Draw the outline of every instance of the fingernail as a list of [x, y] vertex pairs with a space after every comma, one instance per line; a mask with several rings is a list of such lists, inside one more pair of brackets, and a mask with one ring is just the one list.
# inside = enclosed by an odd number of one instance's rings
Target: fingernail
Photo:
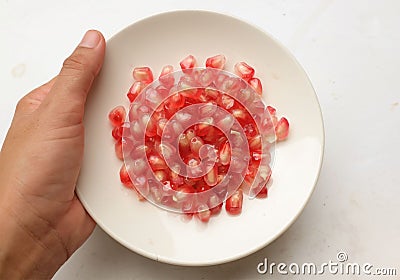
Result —
[[80, 47], [93, 48], [97, 46], [99, 44], [100, 40], [100, 36], [98, 32], [93, 30], [88, 30], [79, 44]]

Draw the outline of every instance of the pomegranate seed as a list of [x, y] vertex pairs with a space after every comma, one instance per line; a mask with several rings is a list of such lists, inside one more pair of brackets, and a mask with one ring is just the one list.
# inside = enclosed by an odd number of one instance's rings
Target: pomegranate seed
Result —
[[150, 154], [148, 158], [149, 163], [153, 171], [162, 170], [164, 170], [168, 168], [168, 167], [166, 163], [163, 158], [155, 154]]
[[215, 85], [218, 89], [221, 88], [224, 81], [229, 78], [227, 75], [223, 74], [219, 74], [215, 80]]
[[212, 187], [213, 186], [217, 185], [218, 179], [218, 167], [216, 165], [203, 177], [204, 179], [204, 181], [207, 185]]
[[186, 136], [189, 141], [191, 141], [193, 137], [197, 136], [196, 135], [194, 129], [188, 129], [186, 132]]
[[120, 180], [123, 185], [128, 186], [128, 187], [132, 185], [132, 183], [131, 179], [129, 175], [125, 164], [123, 164], [120, 169]]
[[144, 159], [135, 159], [133, 163], [133, 167], [132, 167], [135, 172], [135, 175], [140, 175], [144, 173], [147, 169], [147, 165]]
[[244, 110], [240, 109], [233, 109], [231, 112], [234, 117], [239, 121], [243, 122], [244, 120], [245, 122], [248, 117], [248, 115]]
[[255, 72], [253, 68], [246, 63], [244, 62], [239, 62], [234, 66], [235, 74], [236, 74], [241, 78], [244, 80], [248, 81], [253, 77]]
[[249, 83], [249, 84], [255, 91], [257, 93], [261, 96], [262, 94], [262, 86], [261, 81], [257, 78], [251, 78], [248, 83]]
[[168, 101], [166, 106], [173, 109], [179, 109], [183, 107], [185, 103], [185, 97], [180, 94], [181, 93], [177, 93], [169, 97]]
[[189, 152], [190, 148], [190, 142], [185, 133], [184, 133], [179, 136], [179, 149], [181, 154], [187, 154]]
[[126, 114], [125, 108], [122, 106], [118, 106], [111, 110], [108, 116], [111, 123], [114, 127], [117, 127], [122, 126], [125, 120]]
[[123, 152], [122, 143], [122, 139], [118, 140], [115, 144], [115, 153], [118, 159], [122, 161], [123, 161]]
[[201, 120], [201, 123], [197, 124], [195, 127], [196, 136], [197, 135], [203, 137], [210, 133], [211, 129], [213, 128], [212, 123], [213, 125], [213, 119], [212, 117], [208, 117]]
[[221, 94], [221, 99], [219, 103], [223, 108], [228, 110], [232, 108], [234, 106], [235, 102], [235, 100], [228, 95], [227, 94], [223, 94], [222, 96]]
[[141, 92], [145, 87], [146, 85], [144, 83], [136, 81], [133, 84], [129, 90], [129, 93], [128, 91], [127, 96], [131, 103], [133, 103], [136, 98]]
[[196, 67], [197, 62], [194, 56], [193, 55], [189, 55], [180, 62], [180, 66], [183, 72], [189, 74], [192, 72], [192, 68]]
[[190, 149], [194, 155], [198, 156], [200, 148], [204, 145], [204, 143], [203, 139], [197, 136], [194, 136], [190, 141]]
[[221, 55], [212, 56], [214, 57], [209, 57], [206, 61], [206, 67], [219, 69], [223, 69], [225, 65], [226, 61], [226, 60], [225, 56], [220, 54]]
[[268, 195], [268, 189], [265, 185], [258, 193], [256, 196], [258, 198], [266, 198]]
[[133, 78], [137, 81], [142, 82], [146, 84], [151, 84], [149, 83], [153, 82], [153, 74], [150, 68], [148, 67], [135, 67], [133, 71]]
[[204, 90], [204, 92], [205, 96], [210, 99], [215, 100], [217, 99], [220, 94], [221, 93], [217, 90], [213, 88], [209, 88], [209, 87]]
[[119, 127], [114, 127], [114, 129], [112, 131], [112, 135], [114, 139], [118, 141], [119, 140], [122, 138], [123, 132], [123, 127], [121, 126], [117, 126]]
[[170, 73], [173, 73], [173, 66], [171, 65], [167, 65], [163, 67], [160, 75], [159, 78], [160, 83], [167, 87], [172, 87], [174, 84], [174, 80], [175, 82], [174, 76]]
[[229, 142], [225, 142], [222, 146], [220, 150], [219, 157], [219, 161], [222, 165], [226, 165], [230, 164], [231, 156], [231, 150]]
[[209, 206], [203, 205], [205, 204], [200, 204], [197, 209], [198, 212], [196, 214], [197, 218], [202, 222], [208, 222], [211, 216], [211, 212], [208, 207]]
[[199, 82], [201, 86], [206, 87], [210, 85], [214, 80], [214, 73], [213, 71], [208, 69], [203, 69], [205, 70], [201, 70], [201, 74], [199, 75], [198, 82]]
[[271, 117], [276, 115], [276, 109], [275, 108], [271, 106], [267, 106], [267, 109], [269, 113], [271, 116]]
[[249, 140], [249, 146], [250, 150], [254, 151], [257, 150], [257, 151], [261, 150], [261, 137], [259, 134], [253, 137]]
[[217, 215], [221, 212], [223, 204], [222, 203], [212, 208], [210, 208], [211, 215]]
[[287, 138], [289, 131], [289, 125], [288, 120], [284, 117], [282, 117], [278, 122], [275, 128], [277, 139], [279, 141], [285, 140]]
[[164, 129], [168, 121], [166, 118], [162, 118], [158, 120], [157, 127], [157, 135], [161, 137], [163, 134]]
[[158, 170], [154, 172], [154, 175], [157, 180], [161, 182], [165, 182], [168, 178], [168, 176], [166, 172], [167, 171], [162, 170]]
[[225, 207], [227, 212], [232, 215], [236, 215], [240, 214], [242, 210], [243, 196], [243, 191], [240, 189], [239, 189], [235, 191], [226, 201]]

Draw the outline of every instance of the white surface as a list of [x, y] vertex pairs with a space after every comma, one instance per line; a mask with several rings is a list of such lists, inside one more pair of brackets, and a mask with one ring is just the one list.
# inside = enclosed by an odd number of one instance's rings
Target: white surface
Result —
[[[294, 221], [311, 195], [321, 164], [324, 140], [321, 113], [313, 88], [304, 72], [290, 54], [278, 43], [264, 33], [242, 21], [216, 13], [192, 11], [156, 15], [124, 29], [109, 41], [103, 70], [87, 102], [85, 117], [85, 155], [77, 188], [79, 197], [99, 226], [122, 244], [147, 257], [172, 264], [193, 265], [208, 265], [224, 263], [248, 255], [270, 243]], [[278, 115], [284, 114], [289, 120], [291, 127], [289, 139], [276, 145], [275, 158], [273, 165], [273, 183], [267, 200], [245, 198], [242, 215], [230, 218], [224, 211], [205, 225], [193, 218], [190, 222], [183, 222], [181, 216], [160, 209], [150, 204], [137, 201], [136, 194], [120, 185], [118, 174], [122, 164], [116, 157], [108, 123], [106, 119], [109, 111], [116, 106], [129, 104], [125, 94], [132, 82], [132, 66], [150, 65], [157, 75], [163, 65], [174, 64], [176, 70], [180, 62], [189, 53], [194, 54], [201, 66], [208, 56], [224, 53], [228, 60], [225, 69], [232, 72], [234, 63], [243, 60], [254, 66], [258, 76], [264, 83], [265, 100], [278, 109]], [[239, 35], [248, 44], [236, 44]], [[139, 43], [136, 38], [142, 38]]]
[[[256, 266], [265, 257], [274, 262], [326, 262], [336, 259], [336, 253], [340, 250], [346, 251], [353, 262], [369, 262], [377, 266], [398, 268], [400, 241], [400, 220], [396, 215], [399, 211], [400, 179], [396, 174], [399, 164], [400, 144], [400, 87], [398, 81], [400, 34], [398, 30], [400, 5], [398, 1], [318, 1], [211, 1], [132, 1], [69, 1], [67, 6], [64, 2], [48, 1], [2, 1], [0, 3], [0, 33], [2, 40], [0, 47], [0, 73], [2, 84], [0, 119], [0, 138], [4, 139], [17, 100], [28, 91], [57, 73], [62, 62], [79, 41], [86, 28], [97, 28], [102, 30], [107, 38], [135, 20], [156, 13], [174, 9], [199, 8], [224, 12], [241, 17], [267, 30], [291, 50], [306, 70], [317, 92], [323, 112], [326, 132], [326, 145], [324, 163], [320, 179], [311, 200], [300, 217], [286, 233], [266, 248], [244, 259], [224, 265], [200, 268], [179, 267], [158, 263], [130, 252], [98, 229], [87, 242], [56, 275], [54, 279], [268, 279], [299, 279], [299, 276], [257, 275]], [[328, 275], [322, 279], [334, 279]], [[396, 279], [390, 276], [381, 279]]]

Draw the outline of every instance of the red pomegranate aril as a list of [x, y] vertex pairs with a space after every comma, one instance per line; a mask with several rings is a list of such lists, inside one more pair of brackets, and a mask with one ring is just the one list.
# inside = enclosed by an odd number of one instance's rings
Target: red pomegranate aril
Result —
[[165, 127], [168, 121], [166, 118], [162, 118], [158, 120], [157, 125], [157, 135], [161, 137], [163, 133]]
[[234, 68], [235, 72], [238, 76], [244, 80], [248, 81], [252, 78], [253, 78], [255, 71], [253, 68], [246, 63], [244, 62], [240, 62], [236, 64], [235, 64]]
[[144, 83], [137, 81], [133, 83], [133, 84], [129, 90], [129, 92], [127, 94], [128, 100], [129, 98], [130, 103], [132, 103], [145, 87], [146, 85]]
[[197, 208], [197, 210], [196, 217], [202, 222], [208, 222], [211, 216], [211, 212], [208, 207], [208, 206], [204, 204], [200, 204]]
[[206, 61], [206, 67], [219, 69], [223, 69], [225, 65], [226, 61], [226, 57], [225, 56], [220, 54], [221, 55], [212, 56], [214, 57], [209, 57]]
[[225, 142], [222, 146], [220, 150], [219, 151], [219, 163], [221, 163], [223, 165], [227, 165], [230, 163], [231, 157], [231, 150], [229, 142]]
[[214, 73], [212, 70], [208, 69], [202, 69], [198, 78], [198, 80], [199, 84], [203, 87], [208, 87], [214, 80]]
[[262, 86], [261, 81], [257, 78], [251, 78], [248, 83], [249, 83], [249, 84], [255, 91], [255, 92], [261, 96], [262, 94]]
[[240, 189], [239, 189], [235, 191], [226, 201], [225, 207], [227, 212], [232, 215], [236, 215], [240, 214], [242, 210], [243, 196], [243, 191]]
[[190, 148], [190, 141], [188, 139], [186, 134], [184, 133], [182, 133], [179, 137], [179, 150], [181, 154], [185, 154], [189, 152]]
[[269, 114], [272, 116], [270, 117], [275, 116], [276, 113], [276, 109], [275, 108], [271, 106], [267, 106], [267, 109], [269, 113]]
[[168, 178], [168, 176], [165, 170], [158, 170], [154, 172], [154, 175], [157, 180], [161, 182], [165, 182]]
[[212, 100], [216, 100], [219, 96], [221, 93], [217, 90], [213, 88], [209, 87], [207, 87], [206, 89], [205, 87], [204, 93], [206, 97]]
[[278, 121], [277, 125], [276, 123], [275, 131], [277, 138], [278, 141], [281, 141], [286, 139], [288, 135], [289, 131], [289, 125], [288, 120], [284, 117], [283, 117]]
[[114, 127], [114, 129], [112, 131], [112, 135], [114, 139], [118, 141], [119, 140], [122, 138], [123, 132], [123, 127], [121, 126], [117, 126], [119, 127]]
[[226, 94], [222, 94], [220, 98], [219, 104], [225, 109], [229, 110], [230, 109], [234, 106], [235, 102], [235, 100], [228, 95]]
[[186, 136], [189, 141], [191, 141], [193, 137], [197, 136], [196, 135], [194, 129], [188, 129], [186, 132]]
[[246, 120], [248, 117], [248, 115], [244, 110], [240, 109], [235, 109], [231, 110], [232, 115], [240, 122], [246, 121]]
[[122, 184], [129, 187], [132, 183], [131, 179], [129, 175], [125, 164], [123, 164], [120, 169], [120, 180]]
[[123, 122], [124, 123], [126, 116], [126, 112], [124, 107], [122, 106], [118, 106], [111, 110], [108, 116], [111, 123], [114, 127], [122, 126]]
[[153, 74], [150, 68], [148, 67], [135, 67], [133, 71], [133, 78], [137, 81], [142, 82], [146, 84], [151, 84], [149, 83], [153, 82]]
[[123, 152], [122, 143], [122, 139], [118, 140], [115, 144], [115, 153], [118, 159], [122, 161], [123, 161]]
[[169, 105], [167, 106], [174, 109], [181, 108], [185, 105], [185, 97], [180, 94], [181, 93], [177, 93], [169, 97], [168, 102]]
[[216, 77], [215, 81], [215, 85], [218, 89], [222, 87], [224, 81], [230, 77], [224, 74], [220, 74]]
[[146, 163], [144, 159], [140, 158], [133, 161], [133, 165], [132, 167], [135, 173], [135, 175], [141, 175], [146, 172], [147, 168], [148, 168]]
[[208, 186], [212, 187], [216, 185], [217, 185], [218, 181], [218, 168], [215, 164], [214, 167], [205, 175], [204, 176], [204, 181]]
[[197, 62], [194, 56], [192, 55], [188, 55], [187, 57], [183, 59], [180, 63], [180, 66], [181, 68], [184, 73], [189, 74], [192, 72], [192, 68], [196, 67]]
[[173, 72], [173, 66], [171, 65], [167, 65], [163, 67], [160, 75], [159, 78], [160, 83], [167, 87], [171, 87], [174, 85], [174, 81], [175, 81], [174, 77], [171, 73]]
[[204, 145], [204, 143], [203, 139], [197, 136], [194, 136], [190, 141], [190, 149], [194, 155], [198, 156], [200, 148]]
[[250, 138], [256, 136], [258, 132], [254, 124], [253, 123], [249, 123], [245, 125], [244, 124], [243, 130], [248, 138]]
[[258, 198], [266, 198], [268, 195], [268, 188], [265, 186], [263, 186], [256, 196]]
[[221, 212], [223, 205], [223, 203], [220, 204], [212, 208], [210, 208], [211, 215], [217, 215]]
[[262, 146], [261, 148], [261, 138], [260, 134], [257, 135], [249, 139], [249, 146], [250, 150], [254, 151], [258, 151], [261, 150]]
[[151, 168], [152, 168], [153, 171], [162, 170], [164, 170], [168, 168], [167, 164], [166, 163], [163, 158], [158, 155], [154, 154], [152, 154], [148, 156], [148, 160]]
[[210, 117], [208, 121], [207, 120], [204, 122], [200, 123], [195, 126], [195, 131], [197, 136], [203, 137], [209, 134], [211, 130], [214, 127], [210, 124], [213, 122], [213, 119]]

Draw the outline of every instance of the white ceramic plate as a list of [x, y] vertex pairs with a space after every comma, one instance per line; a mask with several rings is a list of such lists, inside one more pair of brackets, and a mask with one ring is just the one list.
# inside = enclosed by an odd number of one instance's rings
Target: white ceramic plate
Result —
[[[235, 260], [248, 255], [272, 242], [292, 224], [306, 204], [316, 184], [322, 161], [324, 141], [323, 124], [319, 105], [314, 91], [306, 74], [290, 53], [278, 42], [268, 34], [243, 21], [224, 15], [202, 11], [178, 11], [157, 15], [137, 22], [118, 33], [108, 41], [105, 63], [87, 103], [85, 119], [86, 132], [84, 161], [77, 188], [77, 192], [86, 209], [102, 229], [126, 247], [142, 255], [159, 261], [181, 265], [211, 265]], [[236, 217], [228, 216], [223, 210], [218, 217], [213, 217], [207, 225], [193, 219], [189, 222], [183, 222], [181, 216], [164, 211], [148, 203], [137, 201], [135, 193], [121, 186], [118, 175], [121, 162], [116, 159], [110, 134], [111, 130], [107, 120], [108, 112], [115, 106], [128, 103], [125, 94], [132, 81], [131, 74], [133, 67], [148, 65], [158, 74], [163, 65], [172, 64], [177, 67], [180, 60], [189, 54], [195, 55], [201, 64], [206, 58], [219, 53], [225, 54], [228, 60], [226, 69], [232, 71], [235, 62], [246, 61], [256, 69], [256, 74], [264, 83], [266, 102], [276, 106], [278, 113], [287, 116], [291, 125], [289, 140], [277, 144], [273, 169], [273, 183], [267, 199], [245, 200], [242, 214]]]

